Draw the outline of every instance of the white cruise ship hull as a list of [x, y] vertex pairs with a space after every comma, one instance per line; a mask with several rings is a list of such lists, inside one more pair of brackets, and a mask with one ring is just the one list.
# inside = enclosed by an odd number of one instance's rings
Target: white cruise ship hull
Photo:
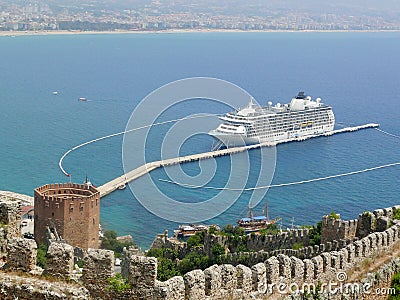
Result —
[[273, 145], [286, 142], [297, 141], [328, 134], [334, 130], [335, 118], [331, 107], [323, 104], [319, 98], [313, 102], [310, 97], [301, 92], [288, 104], [282, 105], [278, 103], [273, 107], [270, 101], [266, 107], [262, 107], [254, 103], [252, 98], [247, 107], [234, 112], [228, 113], [220, 118], [222, 122], [217, 128], [209, 132], [209, 134], [222, 142], [227, 147], [241, 146], [262, 143]]
[[260, 143], [260, 140], [256, 137], [246, 137], [245, 135], [237, 134], [232, 134], [222, 133], [215, 130], [213, 130], [209, 132], [209, 136], [210, 135], [219, 140], [227, 147], [236, 147], [248, 145], [256, 144]]
[[272, 138], [266, 138], [262, 139], [255, 137], [248, 137], [244, 135], [236, 134], [228, 134], [219, 132], [215, 130], [210, 131], [208, 134], [219, 140], [227, 147], [237, 147], [241, 146], [257, 144], [262, 143], [269, 143], [272, 145], [293, 141], [299, 141], [315, 137], [322, 136], [329, 132], [333, 131], [333, 125], [332, 128], [328, 128], [321, 130], [308, 130], [288, 132], [281, 133], [276, 136]]

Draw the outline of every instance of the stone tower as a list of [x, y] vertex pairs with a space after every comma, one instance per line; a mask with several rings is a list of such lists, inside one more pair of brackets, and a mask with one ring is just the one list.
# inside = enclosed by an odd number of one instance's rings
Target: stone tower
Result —
[[49, 229], [71, 245], [86, 249], [99, 247], [99, 231], [100, 209], [100, 192], [94, 187], [87, 184], [79, 184], [48, 184], [35, 189], [34, 192], [34, 210], [35, 214], [34, 227], [35, 240], [39, 245], [47, 242], [47, 233]]

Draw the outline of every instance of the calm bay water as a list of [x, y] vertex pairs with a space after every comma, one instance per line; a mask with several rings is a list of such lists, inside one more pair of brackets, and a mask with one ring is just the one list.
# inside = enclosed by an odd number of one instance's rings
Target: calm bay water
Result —
[[[0, 190], [9, 190], [32, 195], [34, 188], [46, 183], [68, 181], [58, 168], [58, 161], [62, 154], [72, 147], [88, 140], [123, 130], [133, 109], [148, 93], [169, 82], [187, 77], [202, 76], [216, 77], [235, 83], [250, 93], [261, 103], [271, 100], [286, 102], [301, 89], [333, 106], [337, 121], [348, 125], [378, 122], [383, 130], [396, 134], [400, 133], [400, 33], [189, 33], [183, 34], [88, 35], [0, 37]], [[320, 220], [320, 216], [333, 210], [346, 218], [354, 218], [362, 211], [398, 204], [400, 191], [399, 166], [352, 176], [295, 186], [269, 189], [268, 194], [270, 215], [282, 217], [284, 225], [290, 223], [293, 216], [296, 224], [313, 224]], [[279, 145], [277, 149], [277, 165], [273, 183], [290, 182], [347, 172], [399, 161], [399, 139], [383, 135], [373, 129], [296, 143]], [[163, 220], [146, 211], [127, 189], [107, 196], [102, 200], [101, 223], [108, 229], [114, 229], [120, 234], [131, 234], [139, 245], [148, 247], [156, 233], [175, 228], [177, 224]], [[95, 184], [100, 185], [122, 173], [121, 150], [122, 136], [80, 148], [65, 159], [64, 166], [71, 173], [73, 181], [81, 183], [87, 174]], [[159, 182], [159, 187], [178, 199], [206, 199], [216, 192], [207, 190], [189, 190]], [[248, 195], [244, 194], [226, 213], [209, 222], [222, 224], [233, 223], [245, 214]], [[196, 140], [196, 150], [209, 151], [210, 139]], [[200, 168], [196, 162], [182, 167], [190, 174], [197, 174]], [[163, 169], [152, 172], [152, 178], [167, 178]], [[222, 107], [208, 107], [208, 113], [223, 113]], [[223, 166], [229, 164], [228, 158], [218, 158], [218, 165]], [[223, 185], [223, 174], [214, 180], [213, 185]], [[85, 97], [92, 101], [78, 102], [78, 97]], [[253, 164], [257, 165], [257, 155], [250, 153], [254, 158]], [[52, 95], [52, 91], [59, 91], [59, 96]], [[177, 115], [186, 114], [183, 109]], [[190, 143], [186, 150], [190, 152]]]

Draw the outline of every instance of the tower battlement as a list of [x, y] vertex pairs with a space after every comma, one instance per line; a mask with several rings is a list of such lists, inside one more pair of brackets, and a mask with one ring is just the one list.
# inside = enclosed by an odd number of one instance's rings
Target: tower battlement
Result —
[[56, 184], [48, 184], [34, 189], [35, 222], [35, 238], [38, 244], [46, 243], [47, 239], [46, 234], [47, 228], [57, 231], [58, 236], [67, 241], [71, 245], [83, 248], [98, 248], [98, 242], [99, 223], [100, 213], [100, 193], [95, 187], [84, 184], [62, 183]]

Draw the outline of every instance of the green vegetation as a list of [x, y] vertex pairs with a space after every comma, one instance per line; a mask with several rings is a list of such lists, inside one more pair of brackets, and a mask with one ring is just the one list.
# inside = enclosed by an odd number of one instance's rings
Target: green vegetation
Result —
[[271, 224], [264, 228], [259, 231], [260, 235], [264, 236], [269, 235], [274, 235], [279, 233], [279, 230], [277, 225], [275, 224]]
[[217, 244], [214, 245], [211, 249], [211, 251], [214, 257], [218, 257], [217, 256], [225, 254], [225, 248], [221, 245], [217, 243]]
[[184, 274], [192, 270], [197, 269], [201, 269], [203, 270], [212, 265], [212, 264], [208, 256], [201, 254], [193, 252], [192, 252], [187, 255], [180, 261], [178, 263], [177, 267], [181, 274]]
[[321, 237], [322, 225], [322, 221], [318, 222], [316, 226], [312, 226], [309, 233], [309, 244], [310, 246], [319, 245], [321, 242]]
[[393, 219], [398, 220], [400, 220], [400, 209], [394, 209], [393, 212]]
[[180, 271], [177, 268], [175, 262], [168, 258], [160, 257], [158, 260], [157, 275], [157, 279], [161, 281], [165, 281], [175, 276], [177, 276], [182, 275]]
[[292, 248], [295, 250], [298, 250], [304, 247], [304, 244], [301, 242], [297, 243], [295, 243]]
[[202, 232], [197, 232], [196, 234], [188, 238], [187, 243], [187, 245], [189, 249], [193, 249], [195, 247], [202, 246], [204, 242], [204, 233]]
[[114, 251], [116, 257], [118, 258], [122, 256], [123, 248], [125, 247], [134, 246], [136, 245], [132, 242], [122, 242], [117, 240], [117, 234], [114, 230], [109, 230], [104, 232], [104, 235], [101, 244], [101, 248]]
[[45, 244], [40, 244], [37, 250], [36, 265], [44, 269], [46, 266], [46, 255], [48, 248], [49, 247]]
[[218, 234], [219, 231], [215, 226], [211, 226], [208, 231], [209, 234]]
[[340, 216], [333, 211], [331, 211], [330, 215], [329, 213], [329, 218], [332, 219], [340, 219]]
[[121, 273], [117, 273], [114, 277], [108, 278], [108, 282], [107, 291], [114, 291], [118, 293], [129, 290], [131, 287], [129, 283], [122, 277]]
[[[157, 275], [157, 279], [161, 281], [165, 281], [174, 276], [183, 275], [188, 272], [195, 269], [201, 269], [203, 270], [212, 265], [213, 263], [208, 256], [194, 252], [189, 252], [185, 257], [180, 260], [177, 259], [177, 253], [168, 249], [150, 249], [146, 254], [146, 256], [156, 257], [158, 260]], [[169, 255], [173, 254], [173, 256]]]
[[84, 260], [82, 259], [80, 260], [78, 260], [76, 264], [79, 268], [83, 268], [84, 264]]
[[243, 236], [245, 235], [245, 231], [242, 227], [236, 226], [234, 226], [230, 224], [228, 224], [222, 228], [221, 233], [222, 235], [231, 236]]
[[364, 212], [362, 215], [370, 219], [371, 219], [372, 215], [371, 216], [371, 212]]
[[389, 300], [400, 300], [400, 273], [395, 273], [393, 277], [391, 283], [391, 288], [393, 288], [395, 289], [395, 293], [394, 294], [389, 296]]

